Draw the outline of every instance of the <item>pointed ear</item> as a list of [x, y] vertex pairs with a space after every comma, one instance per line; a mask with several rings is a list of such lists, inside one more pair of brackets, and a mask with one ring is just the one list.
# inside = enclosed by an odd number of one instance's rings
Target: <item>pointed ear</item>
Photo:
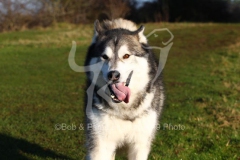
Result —
[[145, 43], [146, 44], [147, 43], [147, 39], [144, 35], [143, 33], [145, 28], [142, 24], [139, 29], [136, 31], [138, 35], [139, 39], [140, 44], [141, 43]]
[[103, 30], [99, 21], [100, 20], [96, 20], [94, 24], [94, 28], [96, 36], [97, 35], [99, 35], [102, 30]]
[[94, 23], [94, 35], [92, 39], [92, 44], [96, 42], [97, 38], [101, 32], [102, 30], [101, 24], [100, 24], [99, 20], [96, 20]]

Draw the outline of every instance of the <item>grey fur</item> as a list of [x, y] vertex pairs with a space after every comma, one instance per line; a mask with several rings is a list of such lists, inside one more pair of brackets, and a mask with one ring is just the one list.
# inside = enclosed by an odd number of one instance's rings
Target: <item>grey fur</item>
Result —
[[[156, 60], [152, 52], [148, 49], [149, 47], [147, 43], [139, 43], [139, 37], [138, 33], [144, 30], [144, 27], [142, 26], [138, 29], [134, 31], [122, 28], [118, 28], [114, 22], [108, 21], [103, 22], [101, 25], [98, 19], [95, 23], [95, 31], [96, 41], [89, 47], [85, 63], [86, 66], [91, 64], [89, 63], [93, 57], [98, 58], [102, 56], [103, 51], [106, 46], [110, 47], [114, 51], [115, 55], [119, 49], [123, 45], [127, 45], [132, 55], [136, 56], [141, 57], [147, 61], [150, 69], [148, 76], [152, 79], [154, 78], [157, 72], [157, 65]], [[159, 119], [163, 104], [164, 99], [160, 99], [160, 97], [164, 97], [163, 85], [162, 80], [160, 75], [152, 86], [150, 81], [145, 87], [143, 91], [138, 94], [139, 96], [134, 100], [135, 102], [130, 108], [126, 108], [120, 104], [116, 104], [120, 109], [125, 111], [127, 114], [122, 116], [112, 115], [120, 119], [133, 122], [137, 119], [143, 116], [148, 114], [149, 110], [153, 111], [157, 113], [157, 119]], [[100, 96], [95, 93], [94, 92], [93, 107], [94, 112], [102, 113], [101, 112], [107, 113], [114, 109], [109, 105], [107, 101]], [[86, 124], [87, 146], [88, 152], [91, 152], [97, 144], [95, 138], [98, 133], [88, 128], [88, 125], [93, 123], [86, 115]], [[145, 99], [147, 93], [154, 93], [154, 97], [151, 103], [151, 107], [147, 110], [138, 115], [130, 114], [135, 112]], [[105, 84], [97, 84], [95, 88], [95, 92], [101, 88]], [[112, 63], [116, 63], [120, 58], [116, 55], [115, 58], [111, 59]], [[100, 110], [96, 104], [100, 102], [104, 108]], [[91, 83], [91, 79], [87, 79], [87, 88]], [[152, 134], [151, 141], [156, 133], [156, 127]], [[101, 74], [97, 79], [101, 82], [103, 78]], [[86, 74], [89, 78], [89, 73]]]

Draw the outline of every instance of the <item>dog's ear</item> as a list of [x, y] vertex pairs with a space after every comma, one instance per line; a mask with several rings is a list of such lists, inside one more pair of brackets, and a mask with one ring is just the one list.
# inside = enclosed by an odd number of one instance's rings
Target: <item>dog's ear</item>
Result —
[[92, 44], [95, 43], [96, 43], [97, 39], [97, 38], [100, 34], [102, 31], [103, 30], [101, 25], [99, 21], [100, 20], [96, 20], [94, 23], [94, 35], [92, 40]]
[[136, 30], [136, 31], [138, 35], [139, 41], [140, 43], [144, 43], [147, 44], [147, 39], [143, 33], [145, 28], [142, 24], [139, 29]]
[[96, 36], [100, 34], [100, 32], [104, 31], [103, 30], [103, 29], [99, 21], [100, 20], [96, 20], [94, 24], [94, 31], [96, 35]]

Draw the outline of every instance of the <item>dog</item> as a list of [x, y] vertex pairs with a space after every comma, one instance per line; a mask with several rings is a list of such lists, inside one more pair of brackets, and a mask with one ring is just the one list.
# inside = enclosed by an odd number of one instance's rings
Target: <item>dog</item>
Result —
[[159, 119], [164, 103], [164, 89], [161, 75], [155, 78], [158, 68], [158, 64], [148, 44], [146, 36], [144, 34], [144, 26], [137, 28], [135, 24], [131, 21], [119, 18], [121, 19], [106, 20], [101, 23], [96, 19], [94, 26], [94, 35], [86, 57], [85, 65], [95, 72], [87, 72], [87, 87], [94, 86], [92, 98], [86, 96], [85, 118], [86, 122], [87, 152], [86, 160], [115, 160], [116, 150], [124, 146], [129, 150], [127, 155], [129, 160], [147, 160], [151, 148], [151, 144], [155, 136]]

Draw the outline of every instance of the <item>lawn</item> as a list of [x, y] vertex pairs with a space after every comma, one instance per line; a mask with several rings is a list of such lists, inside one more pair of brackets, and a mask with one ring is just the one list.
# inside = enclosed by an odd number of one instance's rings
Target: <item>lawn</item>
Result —
[[[64, 24], [60, 24], [46, 29], [41, 28], [17, 32], [0, 33], [0, 159], [24, 159], [51, 160], [55, 159], [64, 160], [70, 159], [77, 160], [84, 159], [86, 152], [84, 147], [83, 112], [83, 98], [85, 91], [85, 74], [75, 72], [68, 66], [68, 56], [73, 40], [77, 42], [76, 60], [79, 65], [83, 65], [88, 45], [91, 41], [92, 25], [85, 25], [75, 26]], [[204, 24], [188, 23], [178, 23], [174, 24], [164, 23], [145, 24], [145, 34], [150, 33], [153, 29], [168, 28], [174, 35], [173, 43], [164, 71], [164, 80], [167, 98], [155, 140], [152, 146], [152, 150], [149, 156], [149, 160], [186, 160], [190, 159], [199, 160], [223, 160], [227, 159], [234, 160], [240, 160], [240, 48], [240, 24], [220, 24], [208, 23]], [[163, 47], [162, 42], [167, 40], [170, 36], [165, 32], [161, 32], [156, 36], [150, 36], [149, 41], [150, 45]], [[63, 126], [63, 130], [59, 130], [59, 125]], [[120, 156], [117, 160], [124, 160]]]

